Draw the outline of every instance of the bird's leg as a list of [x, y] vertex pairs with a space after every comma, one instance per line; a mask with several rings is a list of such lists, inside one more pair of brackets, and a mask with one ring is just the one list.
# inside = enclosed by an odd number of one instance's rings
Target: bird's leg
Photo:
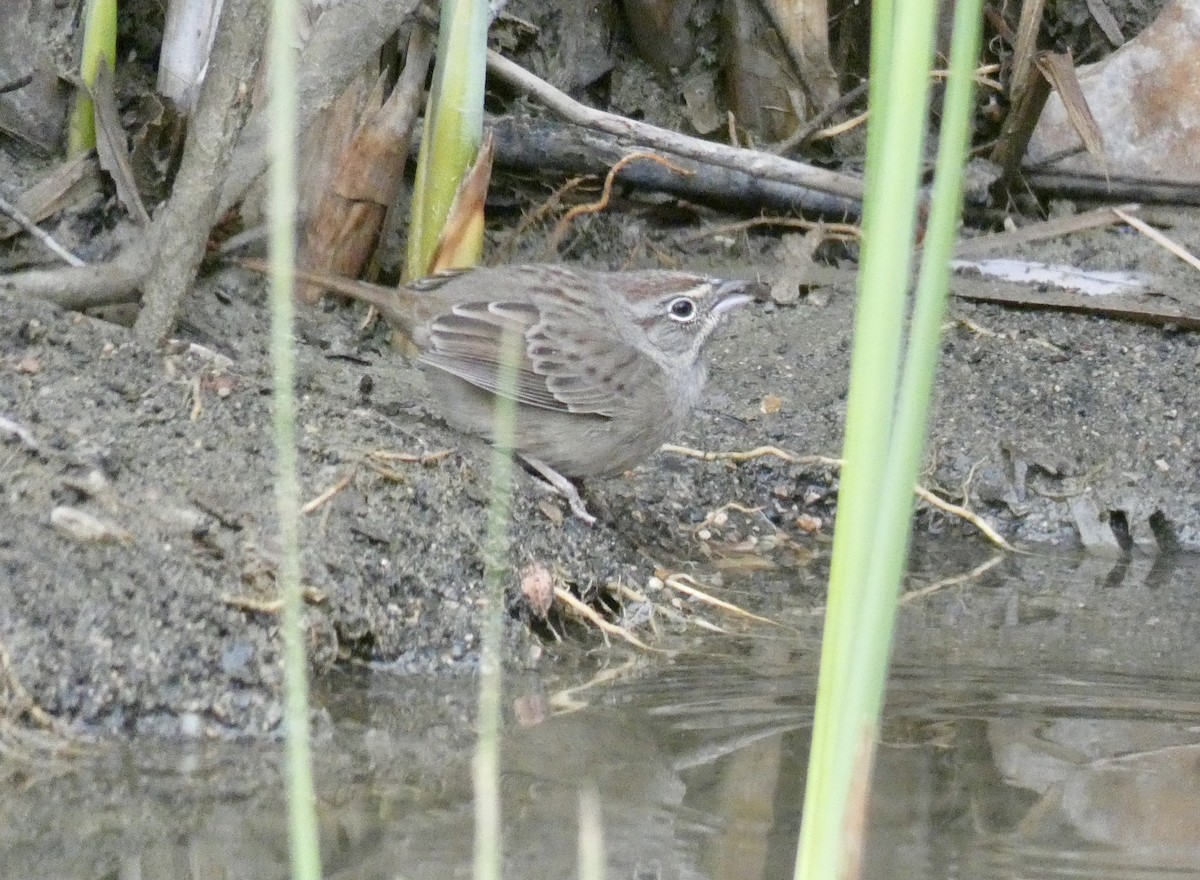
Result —
[[580, 520], [589, 525], [594, 525], [596, 521], [595, 517], [589, 513], [575, 486], [570, 480], [548, 465], [533, 457], [523, 454], [519, 457], [531, 468], [555, 489], [565, 497], [573, 514]]

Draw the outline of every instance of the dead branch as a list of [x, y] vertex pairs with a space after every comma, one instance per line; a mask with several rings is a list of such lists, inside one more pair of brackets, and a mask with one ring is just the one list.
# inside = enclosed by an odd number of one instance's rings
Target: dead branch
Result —
[[1023, 182], [1036, 193], [1053, 196], [1108, 201], [1131, 201], [1146, 204], [1167, 204], [1200, 205], [1200, 186], [1193, 181], [1146, 178], [1116, 174], [1105, 176], [1080, 173], [1026, 169], [1022, 171]]
[[521, 91], [535, 97], [554, 112], [571, 122], [599, 130], [629, 141], [641, 149], [654, 149], [713, 166], [739, 170], [756, 178], [820, 192], [857, 202], [861, 202], [863, 191], [862, 180], [763, 152], [733, 147], [688, 136], [624, 117], [587, 107], [494, 51], [488, 51], [488, 71]]
[[[858, 217], [862, 206], [857, 197], [836, 195], [787, 180], [764, 178], [745, 166], [718, 164], [688, 156], [663, 145], [648, 145], [645, 140], [597, 130], [569, 122], [529, 117], [508, 116], [489, 120], [495, 140], [497, 167], [543, 175], [552, 171], [567, 176], [592, 175], [602, 178], [614, 164], [631, 152], [653, 150], [665, 160], [692, 173], [682, 174], [655, 163], [636, 163], [622, 169], [617, 180], [638, 191], [660, 192], [727, 210], [791, 212], [797, 210], [837, 219]], [[715, 144], [711, 145], [732, 153], [754, 152]]]

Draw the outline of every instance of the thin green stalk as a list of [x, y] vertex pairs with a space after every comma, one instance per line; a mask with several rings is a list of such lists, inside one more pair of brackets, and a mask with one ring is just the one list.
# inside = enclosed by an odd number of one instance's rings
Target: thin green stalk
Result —
[[[897, 373], [903, 340], [906, 297], [916, 219], [918, 174], [924, 137], [935, 6], [932, 2], [893, 5], [887, 0], [879, 0], [874, 20], [871, 107], [863, 247], [842, 476], [825, 635], [822, 651], [814, 732], [796, 872], [797, 879], [855, 876], [861, 853], [862, 810], [873, 756], [891, 638], [897, 583], [880, 582], [872, 571], [872, 550], [881, 529], [892, 528], [907, 534], [907, 514], [888, 525], [877, 520], [894, 421]], [[863, 626], [863, 613], [874, 606], [875, 629]], [[873, 645], [873, 665], [863, 662], [863, 642]], [[911, 481], [902, 489], [904, 502], [911, 504]]]
[[[917, 479], [927, 433], [927, 417], [936, 375], [941, 328], [949, 286], [950, 262], [961, 212], [962, 171], [968, 152], [974, 87], [973, 72], [979, 53], [982, 0], [960, 0], [955, 4], [950, 67], [944, 102], [932, 199], [910, 325], [908, 350], [900, 385], [893, 435], [880, 498], [879, 518], [883, 522], [904, 522], [906, 527], [882, 529], [872, 545], [870, 577], [886, 584], [899, 584], [906, 564], [913, 504], [911, 490]], [[865, 608], [861, 633], [892, 631], [895, 602]], [[865, 662], [887, 663], [888, 646], [862, 637], [856, 654], [868, 658]]]
[[491, 468], [490, 498], [484, 551], [486, 605], [481, 626], [478, 738], [474, 762], [475, 829], [474, 844], [474, 880], [500, 880], [502, 862], [499, 769], [502, 711], [502, 662], [504, 584], [511, 569], [508, 559], [508, 526], [510, 506], [513, 446], [515, 433], [517, 368], [522, 340], [515, 331], [506, 331], [503, 336], [494, 413], [494, 434]]
[[299, 502], [295, 432], [295, 374], [293, 328], [294, 318], [293, 279], [296, 195], [295, 140], [296, 119], [295, 62], [292, 44], [295, 31], [295, 4], [290, 0], [275, 0], [270, 44], [271, 120], [270, 223], [271, 295], [271, 352], [274, 381], [274, 432], [277, 451], [276, 497], [280, 524], [281, 555], [278, 578], [284, 602], [281, 623], [284, 669], [284, 719], [287, 759], [287, 779], [292, 876], [298, 880], [316, 880], [321, 876], [310, 749], [307, 667], [304, 644], [298, 544]]

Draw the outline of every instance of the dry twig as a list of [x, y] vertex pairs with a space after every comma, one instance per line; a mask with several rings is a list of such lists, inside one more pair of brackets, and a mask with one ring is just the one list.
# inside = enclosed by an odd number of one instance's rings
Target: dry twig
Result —
[[51, 236], [42, 229], [15, 206], [0, 196], [0, 213], [4, 213], [49, 250], [69, 265], [73, 267], [81, 267], [87, 264], [63, 247]]

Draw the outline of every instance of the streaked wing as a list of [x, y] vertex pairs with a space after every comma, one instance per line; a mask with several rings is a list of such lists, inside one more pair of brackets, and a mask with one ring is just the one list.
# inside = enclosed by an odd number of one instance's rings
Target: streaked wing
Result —
[[429, 346], [420, 359], [423, 363], [452, 374], [490, 393], [499, 393], [497, 374], [505, 332], [519, 333], [515, 398], [518, 403], [562, 412], [583, 413], [613, 417], [632, 385], [653, 379], [658, 367], [633, 347], [607, 333], [597, 333], [594, 324], [601, 318], [575, 302], [563, 301], [541, 309], [530, 303], [480, 302], [455, 305], [451, 313], [438, 317], [431, 326]]

